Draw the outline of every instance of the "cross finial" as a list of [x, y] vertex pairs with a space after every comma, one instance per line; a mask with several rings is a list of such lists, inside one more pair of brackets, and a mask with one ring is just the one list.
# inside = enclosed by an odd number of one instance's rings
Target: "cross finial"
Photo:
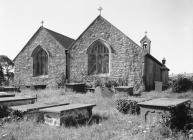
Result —
[[42, 19], [41, 23], [42, 28], [43, 27], [44, 21]]
[[147, 35], [147, 31], [145, 31], [145, 37]]
[[104, 9], [100, 6], [98, 9], [98, 10], [101, 16], [101, 11]]

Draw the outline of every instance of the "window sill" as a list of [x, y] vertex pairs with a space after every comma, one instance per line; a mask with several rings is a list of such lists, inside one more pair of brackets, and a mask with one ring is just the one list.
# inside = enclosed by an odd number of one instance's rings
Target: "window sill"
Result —
[[33, 76], [33, 78], [48, 78], [48, 75], [39, 75], [37, 76]]
[[109, 77], [110, 75], [110, 73], [106, 73], [104, 74], [92, 74], [88, 75], [90, 76], [103, 77]]

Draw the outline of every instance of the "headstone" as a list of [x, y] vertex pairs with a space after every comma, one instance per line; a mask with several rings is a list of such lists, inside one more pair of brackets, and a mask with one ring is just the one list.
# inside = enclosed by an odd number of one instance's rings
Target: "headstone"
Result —
[[155, 91], [161, 92], [163, 90], [162, 87], [162, 82], [156, 81], [155, 82]]

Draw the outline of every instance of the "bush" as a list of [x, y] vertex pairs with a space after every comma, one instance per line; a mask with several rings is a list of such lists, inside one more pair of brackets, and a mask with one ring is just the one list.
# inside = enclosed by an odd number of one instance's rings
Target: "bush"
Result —
[[140, 110], [138, 105], [136, 101], [132, 100], [124, 99], [119, 99], [115, 102], [117, 102], [117, 107], [116, 105], [117, 110], [120, 110], [118, 111], [124, 114], [129, 114], [127, 113], [132, 114], [139, 114], [139, 112]]
[[176, 80], [173, 81], [172, 87], [172, 91], [175, 92], [179, 93], [187, 91], [191, 89], [193, 89], [193, 82], [189, 77], [189, 79], [181, 75], [179, 75]]
[[10, 113], [10, 112], [7, 106], [0, 106], [0, 118], [7, 117]]
[[63, 72], [61, 73], [58, 75], [57, 74], [56, 81], [58, 88], [63, 88], [65, 86], [66, 82], [66, 76]]
[[97, 78], [94, 82], [94, 87], [99, 87], [97, 86], [102, 87], [104, 85], [103, 81], [99, 78]]
[[94, 82], [95, 87], [100, 86], [101, 87], [105, 87], [109, 88], [116, 87], [118, 86], [118, 82], [112, 79], [106, 78], [97, 78]]
[[112, 80], [108, 79], [110, 80], [106, 80], [105, 83], [105, 87], [109, 88], [113, 87], [117, 87], [118, 85], [118, 83], [116, 81]]

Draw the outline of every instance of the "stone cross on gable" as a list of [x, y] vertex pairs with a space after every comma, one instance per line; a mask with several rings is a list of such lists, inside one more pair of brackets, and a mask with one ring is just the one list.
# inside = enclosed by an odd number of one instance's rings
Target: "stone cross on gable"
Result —
[[43, 27], [44, 21], [42, 19], [41, 23], [42, 28]]
[[145, 31], [145, 35], [147, 35], [147, 31]]
[[98, 10], [101, 16], [101, 11], [104, 9], [101, 7], [99, 7]]

